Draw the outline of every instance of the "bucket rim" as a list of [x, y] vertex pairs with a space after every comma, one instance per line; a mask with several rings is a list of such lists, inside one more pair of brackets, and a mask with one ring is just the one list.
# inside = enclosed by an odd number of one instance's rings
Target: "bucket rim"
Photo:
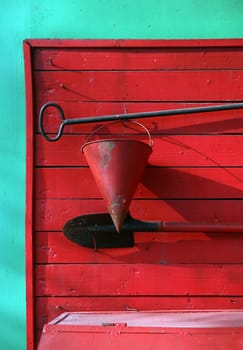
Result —
[[108, 138], [106, 139], [99, 139], [91, 141], [89, 141], [85, 143], [81, 146], [81, 151], [84, 152], [84, 148], [89, 145], [92, 144], [102, 142], [117, 141], [121, 142], [122, 141], [142, 144], [143, 145], [148, 148], [149, 148], [150, 152], [152, 152], [152, 145], [139, 140], [132, 139], [118, 138]]

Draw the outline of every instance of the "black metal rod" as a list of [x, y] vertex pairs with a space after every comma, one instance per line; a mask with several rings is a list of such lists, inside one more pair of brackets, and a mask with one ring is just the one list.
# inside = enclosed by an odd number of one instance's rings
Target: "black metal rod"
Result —
[[[158, 117], [162, 117], [176, 115], [189, 114], [227, 110], [239, 109], [243, 108], [243, 102], [238, 103], [234, 103], [222, 105], [217, 105], [194, 107], [178, 109], [163, 110], [144, 112], [121, 114], [109, 115], [93, 117], [86, 117], [69, 119], [65, 119], [64, 113], [60, 105], [54, 102], [48, 102], [41, 107], [39, 115], [39, 123], [40, 131], [44, 138], [49, 141], [56, 141], [62, 136], [63, 130], [66, 125], [81, 124], [100, 122], [112, 121], [119, 120], [125, 120], [141, 118]], [[44, 129], [44, 111], [49, 107], [53, 107], [57, 109], [61, 118], [61, 122], [56, 136], [52, 137], [48, 136]]]

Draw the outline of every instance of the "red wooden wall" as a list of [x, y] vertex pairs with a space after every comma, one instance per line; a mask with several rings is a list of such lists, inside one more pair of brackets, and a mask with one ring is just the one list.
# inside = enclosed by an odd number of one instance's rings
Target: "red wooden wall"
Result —
[[[136, 244], [133, 248], [93, 250], [79, 246], [67, 240], [61, 231], [67, 220], [80, 215], [107, 211], [80, 148], [89, 134], [101, 123], [69, 126], [58, 142], [48, 142], [40, 135], [38, 127], [38, 115], [40, 107], [48, 101], [58, 102], [62, 107], [67, 118], [177, 108], [243, 100], [243, 40], [144, 41], [120, 40], [87, 41], [83, 40], [28, 40], [24, 42], [27, 108], [27, 203], [26, 226], [28, 346], [32, 350], [34, 334], [37, 340], [44, 324], [64, 311], [190, 309], [238, 309], [243, 307], [243, 234], [167, 233], [135, 233]], [[211, 223], [242, 223], [243, 201], [243, 110], [237, 110], [181, 116], [145, 119], [141, 122], [151, 130], [154, 142], [153, 153], [131, 205], [131, 214], [138, 219], [191, 222], [200, 221]], [[46, 121], [48, 131], [55, 134], [57, 122], [55, 110], [48, 109]], [[128, 132], [119, 125], [105, 126], [102, 137], [110, 133]], [[137, 138], [146, 141], [146, 137], [141, 134]]]

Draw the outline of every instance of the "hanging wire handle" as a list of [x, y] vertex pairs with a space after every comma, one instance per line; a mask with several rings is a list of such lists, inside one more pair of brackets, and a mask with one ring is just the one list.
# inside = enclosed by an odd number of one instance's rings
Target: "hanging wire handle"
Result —
[[[145, 130], [148, 136], [149, 140], [149, 146], [152, 147], [153, 147], [153, 141], [150, 132], [147, 127], [146, 127], [142, 124], [136, 121], [126, 120], [118, 120], [113, 122], [112, 122], [107, 125], [110, 125], [111, 125], [119, 122], [123, 124], [126, 128], [130, 128], [124, 123], [129, 123], [137, 125]], [[104, 128], [106, 125], [102, 125], [94, 130], [91, 134], [89, 134], [85, 141], [85, 142], [81, 147], [81, 151], [83, 152], [84, 147], [88, 144], [92, 142], [91, 140], [90, 142], [91, 137], [95, 135], [96, 132]]]
[[[153, 141], [151, 134], [148, 128], [143, 125], [143, 124], [136, 121], [128, 120], [124, 120], [126, 121], [122, 121], [122, 123], [127, 122], [137, 125], [144, 129], [148, 136], [149, 140], [149, 146], [152, 147], [153, 147], [154, 142]], [[127, 127], [126, 125], [125, 127]]]
[[[121, 114], [111, 115], [92, 117], [74, 118], [70, 119], [65, 119], [64, 113], [60, 105], [54, 102], [48, 102], [41, 107], [39, 115], [39, 123], [40, 131], [42, 135], [46, 140], [51, 141], [57, 141], [62, 136], [63, 130], [66, 125], [77, 124], [81, 124], [99, 122], [123, 120], [127, 121], [133, 119], [139, 118], [158, 117], [163, 117], [167, 116], [189, 114], [207, 112], [212, 112], [217, 111], [239, 109], [243, 108], [243, 102], [220, 105], [205, 106], [195, 107], [167, 110], [160, 110], [156, 111], [144, 112]], [[57, 134], [53, 137], [48, 136], [44, 129], [44, 111], [49, 107], [53, 107], [57, 109], [61, 120]]]

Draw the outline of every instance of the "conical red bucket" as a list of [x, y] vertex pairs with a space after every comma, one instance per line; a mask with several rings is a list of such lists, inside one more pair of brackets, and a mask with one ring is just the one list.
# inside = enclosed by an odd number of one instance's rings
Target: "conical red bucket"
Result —
[[85, 143], [82, 148], [89, 166], [102, 196], [106, 200], [107, 207], [118, 233], [126, 217], [132, 198], [141, 179], [149, 157], [152, 151], [152, 145], [150, 141], [150, 145], [140, 141], [132, 139], [102, 139]]

